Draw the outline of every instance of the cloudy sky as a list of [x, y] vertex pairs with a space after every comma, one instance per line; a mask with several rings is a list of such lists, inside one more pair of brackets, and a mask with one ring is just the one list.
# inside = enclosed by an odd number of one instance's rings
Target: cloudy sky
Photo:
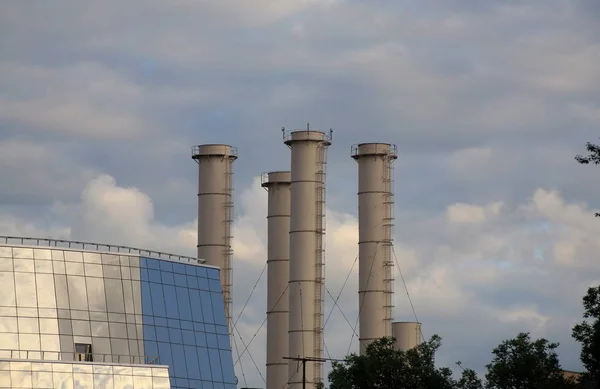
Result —
[[[482, 372], [494, 345], [522, 330], [560, 342], [560, 357], [565, 369], [580, 369], [578, 345], [570, 339], [570, 328], [582, 317], [581, 298], [588, 286], [600, 284], [600, 267], [594, 264], [600, 247], [600, 220], [592, 218], [600, 203], [599, 168], [578, 165], [572, 158], [600, 136], [600, 3], [596, 0], [392, 0], [286, 0], [219, 0], [39, 1], [3, 0], [0, 9], [0, 234], [66, 238], [132, 245], [185, 254], [195, 253], [196, 167], [190, 156], [191, 145], [216, 142], [237, 145], [240, 157], [235, 166], [235, 305], [238, 313], [264, 267], [266, 254], [266, 192], [259, 186], [259, 173], [289, 168], [289, 150], [282, 143], [280, 127], [335, 129], [328, 160], [327, 289], [336, 297], [357, 255], [357, 168], [350, 156], [350, 145], [362, 142], [397, 143], [400, 157], [395, 165], [395, 251], [425, 335], [440, 334], [445, 340], [437, 362], [452, 367], [456, 361]], [[265, 280], [263, 276], [238, 324], [243, 341], [253, 343], [236, 367], [241, 382], [261, 387], [265, 361], [264, 328], [252, 339], [265, 317]], [[325, 330], [328, 355], [336, 359], [358, 348], [350, 326], [336, 308]], [[352, 325], [357, 317], [356, 267], [339, 301]], [[402, 282], [395, 283], [395, 320], [414, 320]], [[332, 299], [326, 294], [326, 315], [333, 309]]]

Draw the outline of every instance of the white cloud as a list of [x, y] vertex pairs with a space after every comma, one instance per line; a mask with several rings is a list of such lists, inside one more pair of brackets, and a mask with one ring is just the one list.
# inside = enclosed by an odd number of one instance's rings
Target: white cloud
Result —
[[[503, 335], [510, 328], [570, 344], [568, 327], [579, 314], [578, 306], [586, 287], [600, 278], [600, 272], [594, 269], [595, 255], [600, 248], [596, 240], [600, 227], [591, 224], [593, 210], [581, 205], [567, 202], [556, 192], [539, 189], [525, 205], [500, 211], [500, 203], [479, 206], [471, 204], [451, 204], [444, 213], [432, 218], [437, 230], [421, 240], [413, 239], [406, 226], [413, 225], [413, 234], [424, 234], [420, 227], [429, 223], [422, 220], [403, 220], [396, 234], [395, 256], [402, 269], [412, 301], [426, 334], [440, 333], [447, 341], [440, 361], [448, 364], [463, 351], [452, 349], [465, 338], [481, 339], [498, 329]], [[62, 226], [46, 226], [4, 215], [0, 219], [0, 227], [8, 233], [69, 238], [128, 245], [194, 255], [196, 221], [168, 227], [155, 219], [152, 200], [137, 188], [119, 186], [111, 176], [101, 175], [89, 182], [82, 194], [80, 204], [55, 208], [66, 217]], [[235, 305], [238, 315], [249, 294], [254, 293], [238, 324], [244, 341], [251, 342], [250, 351], [260, 369], [264, 371], [264, 327], [257, 333], [264, 318], [266, 272], [259, 284], [255, 284], [266, 260], [266, 197], [257, 176], [249, 188], [241, 188], [235, 227], [234, 248]], [[357, 314], [357, 219], [350, 214], [328, 209], [326, 293], [326, 318], [334, 311], [326, 329], [327, 350], [334, 358], [343, 356], [348, 348]], [[513, 240], [514, 231], [528, 221], [541, 220], [552, 224], [548, 239], [552, 249], [539, 259], [528, 246], [528, 240], [535, 231], [528, 231], [521, 242]], [[410, 320], [414, 318], [396, 268], [395, 299], [395, 319]], [[482, 368], [481, 356], [491, 351], [483, 348], [497, 343], [494, 336], [472, 351], [472, 357], [460, 356], [465, 364]], [[563, 277], [575, 276], [581, 286], [568, 289], [546, 287], [561, 284]], [[260, 382], [248, 356], [244, 356], [245, 375], [256, 384]], [[353, 270], [338, 303], [346, 318], [332, 305], [331, 297], [336, 298], [353, 265]], [[460, 320], [478, 323], [482, 326], [448, 326], [443, 324]], [[561, 355], [570, 366], [577, 365], [577, 353]], [[446, 234], [474, 222], [476, 228], [468, 228], [468, 233]], [[511, 245], [517, 256], [506, 255]], [[435, 240], [439, 234], [447, 236], [444, 241]], [[514, 295], [510, 296], [510, 290], [520, 291]], [[238, 338], [240, 353], [244, 348]], [[357, 346], [354, 338], [351, 351]]]

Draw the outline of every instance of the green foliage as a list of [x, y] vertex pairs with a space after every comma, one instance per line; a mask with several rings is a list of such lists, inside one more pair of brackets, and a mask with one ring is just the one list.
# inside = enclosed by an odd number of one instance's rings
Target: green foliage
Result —
[[574, 326], [572, 333], [572, 337], [582, 345], [580, 357], [583, 364], [586, 369], [585, 378], [600, 382], [600, 287], [590, 287], [583, 299], [584, 313], [583, 318], [592, 320], [586, 320]]
[[[581, 164], [591, 164], [600, 165], [600, 146], [589, 142], [586, 142], [586, 150], [590, 153], [586, 156], [578, 155], [574, 159]], [[600, 213], [595, 213], [595, 217], [600, 217]]]
[[572, 388], [573, 384], [565, 379], [555, 350], [559, 344], [549, 342], [544, 338], [532, 341], [528, 333], [520, 333], [516, 338], [504, 341], [492, 351], [494, 357], [491, 363], [486, 366], [488, 371], [486, 377], [488, 389], [527, 389], [534, 388], [555, 389]]
[[430, 340], [406, 352], [395, 350], [393, 338], [383, 338], [370, 344], [363, 355], [352, 354], [346, 357], [345, 362], [337, 362], [333, 364], [333, 368], [328, 377], [330, 382], [330, 389], [396, 389], [400, 388], [413, 389], [456, 389], [456, 384], [452, 378], [452, 374], [449, 368], [436, 368], [434, 362], [435, 353], [441, 345], [441, 338], [435, 334]]
[[475, 371], [471, 369], [463, 369], [462, 375], [460, 379], [456, 384], [456, 389], [483, 389], [483, 384], [481, 380], [477, 375]]

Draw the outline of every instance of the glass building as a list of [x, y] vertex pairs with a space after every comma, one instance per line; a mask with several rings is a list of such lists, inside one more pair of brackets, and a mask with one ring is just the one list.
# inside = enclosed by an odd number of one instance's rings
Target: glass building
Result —
[[142, 389], [193, 388], [232, 389], [236, 387], [230, 342], [227, 329], [218, 268], [203, 265], [198, 259], [130, 248], [63, 241], [42, 241], [23, 238], [0, 238], [0, 388], [121, 389]]

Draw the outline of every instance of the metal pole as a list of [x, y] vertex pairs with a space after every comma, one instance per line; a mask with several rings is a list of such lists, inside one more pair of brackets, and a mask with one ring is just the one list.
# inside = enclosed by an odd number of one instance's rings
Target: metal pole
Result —
[[306, 389], [306, 358], [302, 360], [303, 364], [303, 389]]

